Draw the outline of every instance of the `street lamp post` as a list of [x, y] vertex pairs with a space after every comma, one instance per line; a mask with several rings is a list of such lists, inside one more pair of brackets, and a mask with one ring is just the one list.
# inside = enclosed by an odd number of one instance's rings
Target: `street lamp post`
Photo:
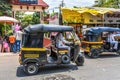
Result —
[[60, 5], [59, 8], [59, 25], [62, 25], [63, 24], [62, 20], [61, 7], [65, 6], [64, 5], [64, 0], [62, 0]]

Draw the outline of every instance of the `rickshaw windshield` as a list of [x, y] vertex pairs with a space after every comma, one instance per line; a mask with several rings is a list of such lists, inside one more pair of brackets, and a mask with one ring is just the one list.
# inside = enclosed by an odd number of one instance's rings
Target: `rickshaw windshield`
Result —
[[101, 39], [100, 40], [101, 34], [102, 33], [96, 34], [90, 31], [86, 31], [83, 35], [83, 40], [89, 41], [92, 42], [100, 41]]
[[67, 40], [74, 40], [72, 39], [76, 40], [80, 40], [79, 39], [76, 33], [75, 34], [73, 30], [72, 32], [64, 32], [64, 35]]

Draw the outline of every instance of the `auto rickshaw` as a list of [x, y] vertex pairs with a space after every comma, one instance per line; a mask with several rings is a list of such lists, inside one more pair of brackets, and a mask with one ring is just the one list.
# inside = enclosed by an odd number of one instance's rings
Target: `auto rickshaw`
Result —
[[88, 54], [90, 57], [94, 58], [98, 58], [100, 54], [101, 56], [102, 52], [116, 52], [119, 56], [120, 54], [120, 45], [119, 40], [120, 42], [120, 36], [117, 36], [115, 37], [118, 42], [118, 46], [117, 50], [113, 50], [113, 48], [111, 51], [111, 47], [115, 46], [113, 45], [111, 45], [110, 42], [107, 41], [108, 35], [112, 32], [120, 32], [120, 28], [105, 27], [94, 27], [90, 28], [87, 28], [83, 30], [83, 38], [81, 42], [82, 46], [82, 48], [80, 49], [84, 50], [84, 52]]
[[[37, 73], [39, 68], [39, 67], [43, 66], [42, 67], [47, 65], [48, 64], [59, 64], [57, 65], [64, 64], [70, 64], [70, 62], [76, 63], [78, 67], [79, 66], [82, 66], [84, 62], [84, 58], [82, 54], [81, 52], [80, 54], [80, 45], [79, 47], [80, 41], [75, 37], [77, 37], [75, 33], [74, 34], [74, 29], [70, 26], [54, 25], [41, 24], [37, 24], [35, 25], [29, 26], [24, 29], [24, 31], [21, 51], [19, 55], [19, 62], [22, 66], [23, 64], [24, 69], [23, 70], [29, 75], [33, 75]], [[71, 50], [70, 56], [67, 55], [68, 50], [64, 49], [60, 49], [55, 46], [55, 37], [54, 37], [50, 35], [50, 36], [46, 42], [45, 39], [45, 35], [46, 31], [48, 33], [57, 32], [62, 32], [60, 33], [69, 32], [73, 35], [74, 35], [72, 40], [70, 40], [74, 42], [72, 43], [74, 44], [68, 45], [72, 47]], [[50, 43], [48, 44], [45, 43]]]

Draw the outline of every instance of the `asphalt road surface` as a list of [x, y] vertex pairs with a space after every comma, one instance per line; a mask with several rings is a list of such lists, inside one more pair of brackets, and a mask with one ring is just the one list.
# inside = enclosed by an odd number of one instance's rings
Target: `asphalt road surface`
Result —
[[[75, 64], [65, 65], [57, 66], [55, 65], [51, 66], [47, 66], [43, 68], [40, 68], [40, 69], [37, 75], [29, 76], [28, 76], [23, 72], [22, 68], [23, 67], [19, 65], [18, 58], [18, 54], [7, 54], [7, 53], [3, 55], [4, 54], [0, 53], [0, 80], [56, 80], [61, 80], [57, 78], [56, 79], [54, 77], [64, 77], [65, 78], [64, 79], [61, 79], [62, 80], [120, 80], [120, 57], [115, 55], [115, 54], [104, 55], [97, 59], [91, 59], [87, 57], [85, 58], [85, 62], [84, 66], [77, 67]], [[70, 78], [66, 78], [65, 77], [68, 77]]]

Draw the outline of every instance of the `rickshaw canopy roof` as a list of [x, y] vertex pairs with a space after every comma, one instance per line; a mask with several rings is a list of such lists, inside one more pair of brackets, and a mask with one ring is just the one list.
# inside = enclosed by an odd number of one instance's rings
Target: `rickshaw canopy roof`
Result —
[[30, 33], [44, 32], [58, 32], [69, 31], [73, 31], [73, 27], [71, 26], [55, 25], [43, 24], [35, 24], [37, 25], [32, 25], [25, 28], [24, 30]]
[[120, 28], [107, 27], [93, 27], [95, 28], [91, 27], [93, 28], [89, 28], [85, 30], [88, 31], [94, 34], [99, 34], [103, 32], [111, 32], [116, 31], [120, 32]]

